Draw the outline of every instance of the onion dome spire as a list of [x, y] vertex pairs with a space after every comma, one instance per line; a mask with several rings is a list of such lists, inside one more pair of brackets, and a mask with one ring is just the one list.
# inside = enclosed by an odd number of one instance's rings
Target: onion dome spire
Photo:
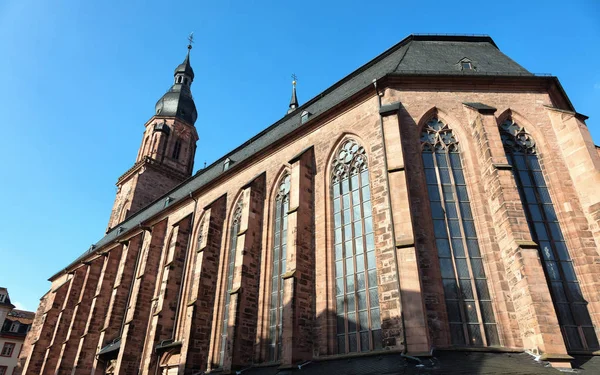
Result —
[[172, 117], [176, 117], [193, 125], [197, 118], [197, 111], [191, 93], [191, 85], [194, 79], [194, 73], [190, 63], [190, 53], [192, 48], [193, 38], [193, 32], [188, 38], [187, 54], [184, 61], [178, 65], [174, 72], [174, 84], [159, 100], [156, 104], [155, 109], [156, 116]]
[[293, 78], [292, 85], [292, 95], [287, 113], [289, 114], [296, 110], [299, 107], [296, 92], [296, 88], [297, 76], [294, 74], [292, 74], [292, 80]]

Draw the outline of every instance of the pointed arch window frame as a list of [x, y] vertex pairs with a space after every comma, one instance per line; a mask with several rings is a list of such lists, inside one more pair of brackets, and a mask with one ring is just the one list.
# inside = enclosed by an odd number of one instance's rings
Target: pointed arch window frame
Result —
[[[440, 267], [445, 305], [448, 315], [451, 339], [456, 340], [457, 334], [462, 333], [462, 343], [453, 340], [452, 345], [482, 347], [497, 346], [501, 344], [498, 329], [498, 324], [481, 252], [463, 166], [462, 154], [457, 140], [448, 124], [441, 120], [436, 112], [422, 127], [420, 139], [422, 160], [424, 164], [425, 177], [434, 228], [434, 240]], [[426, 163], [425, 153], [431, 153], [431, 164]], [[442, 175], [441, 169], [448, 169], [447, 175]], [[443, 229], [435, 223], [444, 221]], [[439, 209], [435, 209], [434, 202], [439, 202]], [[475, 307], [475, 315], [471, 312]], [[438, 157], [443, 152], [444, 157]], [[457, 155], [452, 159], [451, 154]], [[448, 273], [450, 265], [452, 270]]]
[[333, 267], [336, 322], [336, 338], [337, 354], [366, 352], [383, 349], [383, 342], [378, 288], [379, 284], [375, 252], [375, 241], [373, 225], [370, 183], [367, 154], [363, 146], [353, 138], [346, 138], [337, 148], [332, 163], [330, 181], [330, 192], [332, 200], [333, 234]]
[[219, 350], [219, 366], [222, 367], [224, 363], [228, 334], [229, 320], [229, 312], [231, 295], [230, 293], [233, 286], [233, 278], [234, 278], [237, 243], [242, 219], [243, 209], [243, 200], [241, 195], [234, 206], [231, 218], [229, 231], [230, 233], [229, 247], [227, 253], [227, 257], [225, 261], [225, 279], [222, 285], [225, 287], [224, 294], [223, 313], [221, 319], [220, 341]]
[[[515, 181], [529, 229], [533, 239], [538, 245], [538, 250], [543, 269], [564, 340], [569, 350], [597, 350], [600, 346], [582, 291], [573, 263], [567, 242], [548, 187], [535, 140], [511, 115], [499, 122], [498, 128], [507, 159], [512, 168]], [[571, 336], [576, 332], [578, 336]]]
[[284, 293], [283, 276], [286, 272], [287, 256], [287, 222], [290, 198], [291, 180], [291, 175], [287, 170], [279, 180], [277, 191], [274, 198], [273, 221], [273, 239], [271, 249], [271, 277], [269, 295], [269, 303], [268, 308], [269, 312], [268, 321], [268, 350], [267, 357], [270, 362], [275, 362], [281, 360], [283, 325], [283, 305]]

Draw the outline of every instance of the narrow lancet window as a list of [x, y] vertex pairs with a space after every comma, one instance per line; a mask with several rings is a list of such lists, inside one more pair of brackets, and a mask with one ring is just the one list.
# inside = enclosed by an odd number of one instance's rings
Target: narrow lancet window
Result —
[[221, 343], [219, 359], [220, 366], [222, 366], [224, 362], [224, 358], [227, 339], [228, 323], [230, 299], [230, 292], [233, 286], [233, 282], [238, 234], [240, 229], [243, 205], [241, 199], [237, 204], [232, 218], [230, 234], [230, 243], [227, 261], [226, 276], [227, 274], [225, 296], [224, 295], [225, 302], [223, 314], [223, 319], [221, 333]]
[[181, 149], [181, 140], [179, 139], [177, 139], [174, 145], [172, 156], [174, 159], [179, 160]]
[[269, 313], [269, 360], [274, 361], [281, 359], [282, 339], [282, 320], [283, 306], [283, 281], [282, 277], [286, 271], [286, 257], [288, 212], [289, 208], [290, 176], [286, 175], [281, 182], [275, 200], [275, 220], [274, 224], [273, 257], [271, 280], [271, 293]]
[[436, 117], [427, 122], [421, 135], [422, 154], [433, 221], [435, 241], [439, 260], [452, 344], [459, 346], [490, 346], [499, 345], [499, 341], [495, 319], [480, 251], [460, 156], [458, 143], [449, 127]]
[[332, 171], [332, 189], [334, 228], [335, 273], [337, 350], [339, 354], [368, 351], [382, 348], [382, 336], [379, 303], [377, 275], [368, 164], [364, 148], [354, 140], [350, 139], [345, 141], [335, 155]]
[[539, 246], [540, 255], [561, 329], [569, 350], [594, 350], [600, 348], [587, 307], [587, 303], [583, 297], [579, 283], [574, 270], [573, 265], [545, 180], [538, 158], [535, 142], [529, 134], [520, 126], [510, 119], [503, 122], [500, 126], [500, 131], [507, 159], [513, 168], [513, 172], [529, 227], [533, 239]]

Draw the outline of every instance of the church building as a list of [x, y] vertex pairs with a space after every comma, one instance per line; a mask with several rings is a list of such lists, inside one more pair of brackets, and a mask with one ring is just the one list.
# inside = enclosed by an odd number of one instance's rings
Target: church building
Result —
[[197, 111], [190, 90], [195, 77], [190, 60], [191, 44], [184, 61], [175, 69], [173, 86], [156, 102], [154, 115], [147, 121], [135, 163], [117, 181], [117, 192], [105, 237], [49, 279], [51, 286], [42, 298], [21, 354], [24, 365], [15, 375], [159, 375], [325, 373], [361, 373], [356, 369], [396, 361], [413, 369], [445, 356], [439, 365], [449, 375], [458, 352], [477, 358], [502, 358], [506, 366], [539, 366], [539, 371], [557, 371], [529, 361], [527, 352], [558, 368], [570, 368], [577, 355], [600, 355], [600, 147], [595, 146], [585, 123], [587, 116], [577, 113], [556, 77], [531, 73], [504, 54], [489, 36], [410, 35], [306, 103], [298, 103], [294, 81], [289, 109], [282, 108], [282, 118], [212, 164], [195, 171], [193, 163], [198, 142]]

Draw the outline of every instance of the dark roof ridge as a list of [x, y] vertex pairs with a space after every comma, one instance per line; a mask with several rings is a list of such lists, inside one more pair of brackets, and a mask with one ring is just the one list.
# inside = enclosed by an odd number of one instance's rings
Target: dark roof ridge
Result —
[[499, 48], [490, 36], [486, 34], [436, 34], [420, 33], [416, 33], [411, 35], [408, 37], [412, 37], [412, 40], [419, 41], [447, 41], [470, 42], [486, 42], [491, 44], [499, 50]]

